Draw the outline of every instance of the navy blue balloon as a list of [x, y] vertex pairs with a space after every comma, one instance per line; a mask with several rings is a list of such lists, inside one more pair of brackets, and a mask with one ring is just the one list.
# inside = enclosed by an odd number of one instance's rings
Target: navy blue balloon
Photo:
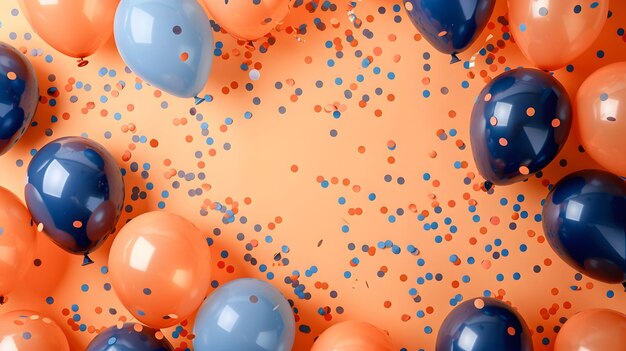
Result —
[[0, 43], [0, 107], [0, 151], [0, 155], [6, 153], [21, 137], [29, 126], [35, 113], [39, 99], [39, 89], [36, 75], [31, 64], [23, 54], [11, 46], [4, 43]]
[[493, 184], [506, 185], [525, 180], [532, 175], [546, 167], [558, 154], [568, 138], [571, 126], [572, 109], [569, 97], [563, 86], [548, 73], [534, 69], [519, 68], [504, 73], [496, 77], [482, 90], [475, 103], [471, 118], [470, 133], [473, 156], [480, 173], [487, 181], [487, 189]]
[[610, 283], [626, 283], [626, 184], [621, 178], [605, 171], [595, 170], [586, 170], [574, 173], [564, 178], [556, 184], [550, 193], [543, 208], [543, 226], [548, 241], [557, 254], [572, 267], [595, 279]]
[[438, 50], [444, 53], [452, 55], [452, 63], [460, 61], [456, 55], [467, 49], [478, 37], [488, 22], [494, 9], [495, 0], [403, 0], [410, 19], [426, 40]]
[[35, 222], [43, 224], [43, 231], [59, 246], [70, 253], [85, 255], [84, 265], [92, 262], [87, 255], [98, 248], [114, 230], [122, 209], [124, 197], [124, 183], [120, 169], [111, 155], [104, 147], [92, 140], [80, 137], [65, 137], [51, 142], [36, 153], [29, 165], [25, 196], [26, 202]]
[[[165, 337], [157, 338], [155, 335], [160, 331], [148, 327], [131, 323], [126, 323], [120, 328], [113, 326], [103, 331], [93, 339], [87, 347], [86, 351], [173, 351], [174, 347]], [[141, 330], [137, 332], [136, 328]]]
[[513, 308], [501, 301], [493, 298], [479, 298], [466, 301], [455, 307], [445, 319], [438, 333], [435, 351], [532, 351], [533, 347], [530, 333], [526, 324], [519, 314]]

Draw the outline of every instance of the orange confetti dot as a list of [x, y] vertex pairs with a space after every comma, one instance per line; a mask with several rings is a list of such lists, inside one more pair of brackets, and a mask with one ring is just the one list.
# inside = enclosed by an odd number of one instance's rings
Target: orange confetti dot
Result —
[[535, 109], [533, 107], [529, 107], [528, 109], [527, 107], [526, 113], [529, 117], [533, 117], [535, 114]]
[[478, 309], [482, 309], [485, 305], [484, 300], [483, 300], [479, 298], [479, 299], [474, 300], [474, 306]]

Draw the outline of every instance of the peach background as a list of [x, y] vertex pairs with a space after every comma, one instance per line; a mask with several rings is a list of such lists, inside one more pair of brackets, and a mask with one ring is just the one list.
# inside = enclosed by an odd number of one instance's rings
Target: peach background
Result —
[[[499, 0], [489, 28], [461, 59], [467, 60], [483, 46], [494, 45], [497, 49], [488, 56], [477, 55], [474, 68], [448, 64], [449, 60], [420, 38], [403, 11], [393, 12], [394, 1], [376, 0], [359, 1], [353, 11], [363, 23], [359, 30], [350, 22], [348, 1], [335, 2], [337, 11], [308, 11], [305, 5], [295, 8], [266, 54], [242, 45], [224, 33], [215, 35], [223, 44], [222, 57], [216, 57], [206, 93], [215, 99], [197, 107], [215, 143], [207, 146], [198, 121], [189, 113], [194, 101], [177, 99], [144, 84], [141, 90], [135, 89], [136, 77], [126, 72], [112, 40], [83, 69], [42, 42], [20, 14], [13, 15], [17, 0], [4, 0], [0, 6], [0, 40], [26, 51], [39, 77], [42, 100], [33, 126], [13, 149], [0, 159], [0, 183], [22, 197], [25, 173], [32, 152], [55, 138], [84, 133], [107, 147], [126, 171], [127, 204], [133, 207], [120, 222], [166, 203], [165, 209], [188, 217], [213, 239], [214, 279], [223, 282], [242, 276], [267, 277], [243, 258], [247, 252], [276, 276], [271, 282], [296, 304], [299, 325], [294, 350], [308, 350], [314, 338], [333, 322], [350, 319], [367, 320], [388, 331], [398, 349], [433, 350], [438, 327], [452, 307], [448, 301], [460, 293], [464, 299], [482, 295], [485, 290], [514, 304], [531, 327], [537, 350], [551, 350], [561, 318], [589, 308], [604, 307], [624, 311], [626, 297], [621, 286], [604, 284], [584, 277], [577, 282], [574, 270], [562, 263], [544, 240], [541, 225], [532, 218], [541, 211], [540, 201], [547, 195], [547, 185], [576, 170], [595, 166], [587, 156], [578, 152], [577, 136], [572, 134], [566, 148], [540, 179], [508, 187], [497, 187], [493, 196], [480, 190], [469, 145], [469, 118], [473, 100], [487, 80], [509, 67], [529, 66], [511, 41], [502, 41], [507, 2]], [[33, 267], [24, 285], [12, 294], [0, 312], [26, 308], [47, 314], [63, 326], [74, 351], [83, 350], [97, 330], [130, 317], [112, 292], [102, 288], [110, 280], [102, 271], [113, 238], [92, 256], [96, 264], [81, 268], [82, 257], [66, 255], [40, 234], [37, 254], [42, 264]], [[626, 3], [613, 1], [612, 15], [595, 45], [574, 63], [574, 73], [562, 69], [555, 73], [573, 97], [578, 86], [594, 69], [626, 58], [626, 38], [615, 33], [626, 23]], [[283, 280], [297, 270], [312, 299], [301, 300]], [[403, 250], [398, 256], [389, 249], [376, 249], [373, 256], [361, 251], [362, 244], [373, 246], [390, 239]], [[495, 260], [484, 248], [499, 238], [510, 255]], [[235, 223], [223, 224], [221, 212], [210, 209], [217, 202], [237, 211]], [[258, 65], [260, 77], [250, 92], [243, 87], [251, 80], [240, 64]], [[459, 230], [438, 245], [433, 238], [450, 234], [445, 218], [450, 217]], [[526, 196], [520, 208], [530, 215], [524, 220], [512, 210], [519, 194]], [[273, 257], [287, 244], [289, 265], [277, 264]], [[172, 337], [173, 327], [165, 335], [177, 346], [191, 344], [186, 336]], [[428, 274], [444, 274], [441, 282], [432, 279], [419, 286], [415, 280]], [[171, 170], [196, 173], [195, 179], [187, 182]], [[131, 200], [134, 186], [148, 194], [146, 199]], [[338, 120], [325, 110], [330, 104], [343, 110]], [[68, 310], [76, 303], [81, 320], [76, 324]], [[307, 34], [294, 35], [292, 27], [307, 23]], [[116, 70], [116, 78], [97, 74], [102, 67]], [[387, 218], [400, 207], [405, 211], [393, 224]], [[59, 88], [54, 108], [49, 104], [51, 88]], [[140, 176], [144, 162], [150, 164], [148, 179]], [[417, 303], [407, 291], [416, 288], [422, 301]], [[189, 189], [204, 188], [202, 195], [189, 197]], [[369, 55], [374, 60], [368, 68], [362, 68], [362, 60]], [[423, 224], [437, 222], [437, 230], [424, 231]], [[408, 243], [420, 249], [417, 256], [405, 250]], [[91, 84], [91, 90], [79, 89], [73, 81]], [[309, 278], [304, 274], [314, 264], [319, 271]], [[346, 39], [349, 29], [358, 43], [353, 46]], [[335, 58], [337, 44], [342, 45], [343, 59]], [[416, 218], [424, 209], [430, 213], [424, 222]], [[472, 280], [454, 287], [466, 273]], [[324, 31], [315, 27], [315, 17], [325, 24]], [[326, 307], [332, 312], [326, 318], [317, 312]], [[131, 162], [139, 163], [139, 172], [130, 172]], [[388, 272], [381, 279], [376, 275], [383, 265]], [[450, 261], [453, 253], [462, 260], [458, 266]], [[359, 103], [363, 94], [371, 96], [368, 104]], [[249, 252], [245, 246], [255, 240], [259, 243]], [[198, 214], [203, 207], [210, 206], [206, 217]], [[361, 261], [355, 268], [349, 263], [355, 256]], [[352, 99], [344, 98], [345, 89], [352, 89]], [[365, 38], [364, 28], [375, 34], [372, 39]], [[324, 89], [314, 87], [317, 79], [324, 81]], [[331, 182], [327, 189], [319, 186], [322, 179]], [[326, 40], [335, 41], [332, 49], [324, 47]], [[119, 93], [105, 92], [106, 83]], [[204, 181], [196, 177], [200, 171], [207, 173]], [[259, 106], [252, 104], [254, 96], [262, 99]], [[508, 198], [508, 206], [499, 205], [502, 197]], [[362, 50], [363, 58], [355, 58], [354, 51]], [[252, 119], [243, 118], [245, 111], [252, 111]], [[395, 80], [387, 79], [387, 72], [395, 72]], [[364, 82], [356, 82], [357, 74], [364, 74]], [[341, 87], [334, 84], [337, 77], [344, 79]], [[376, 193], [376, 201], [368, 201], [369, 193]], [[330, 290], [338, 291], [338, 298], [330, 298]], [[236, 239], [237, 233], [245, 233], [243, 242]], [[529, 250], [520, 253], [520, 244], [526, 244]], [[428, 99], [422, 96], [426, 88], [432, 93]], [[174, 180], [181, 182], [178, 190], [171, 186]], [[422, 267], [415, 263], [420, 257], [426, 261]], [[74, 330], [84, 322], [87, 331]], [[517, 229], [509, 230], [509, 222], [516, 222]], [[385, 91], [379, 96], [374, 93], [378, 86]], [[338, 197], [345, 197], [346, 205], [339, 205]], [[232, 126], [224, 124], [227, 117], [233, 118]], [[427, 182], [422, 177], [426, 171], [432, 176]], [[402, 186], [395, 180], [401, 176], [406, 180]], [[478, 224], [471, 219], [476, 214], [481, 215]], [[541, 273], [532, 272], [535, 265], [541, 266]], [[333, 58], [336, 64], [329, 68], [327, 60]], [[329, 135], [331, 128], [337, 130], [336, 138]], [[438, 202], [443, 213], [433, 212]], [[351, 271], [351, 279], [344, 278], [344, 271]], [[117, 315], [111, 315], [108, 308], [117, 308]], [[193, 155], [197, 151], [204, 153], [199, 160]], [[427, 312], [421, 319], [416, 314], [419, 310]], [[467, 211], [475, 203], [476, 213]], [[467, 264], [470, 255], [477, 263]], [[186, 324], [181, 335], [192, 328]], [[522, 279], [511, 278], [518, 271]], [[148, 181], [155, 187], [146, 191]], [[601, 48], [604, 58], [595, 55]], [[348, 224], [348, 234], [340, 229]], [[124, 80], [124, 88], [115, 85]]]

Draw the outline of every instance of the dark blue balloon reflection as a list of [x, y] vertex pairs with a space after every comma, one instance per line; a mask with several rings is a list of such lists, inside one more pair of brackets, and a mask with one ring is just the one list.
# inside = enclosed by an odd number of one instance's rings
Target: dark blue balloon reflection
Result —
[[[173, 351], [174, 347], [158, 330], [137, 324], [131, 323], [125, 323], [121, 329], [115, 326], [109, 328], [103, 331], [93, 339], [91, 343], [87, 347], [86, 351]], [[161, 336], [157, 338], [157, 333]]]
[[491, 184], [506, 185], [525, 180], [531, 175], [543, 169], [557, 156], [567, 139], [570, 131], [572, 110], [570, 100], [563, 86], [549, 74], [535, 69], [518, 68], [499, 75], [484, 88], [478, 97], [472, 112], [470, 131], [472, 151], [479, 173]]
[[36, 75], [32, 66], [26, 57], [20, 52], [11, 46], [4, 43], [0, 43], [0, 155], [6, 153], [21, 137], [29, 126], [35, 113], [39, 99], [39, 89]]
[[444, 53], [452, 55], [452, 63], [460, 61], [455, 55], [463, 51], [473, 43], [487, 24], [495, 6], [495, 0], [404, 0], [405, 8], [412, 22], [425, 38], [438, 50]]
[[533, 347], [530, 333], [527, 326], [521, 316], [508, 305], [498, 300], [491, 298], [479, 298], [466, 301], [457, 306], [445, 319], [438, 333], [435, 351], [532, 351]]
[[29, 164], [27, 184], [25, 188], [26, 203], [36, 223], [42, 223], [44, 232], [60, 247], [71, 253], [85, 255], [85, 264], [92, 263], [86, 255], [97, 249], [114, 230], [122, 209], [124, 197], [124, 185], [122, 175], [116, 162], [108, 151], [98, 143], [82, 137], [66, 137], [51, 142], [38, 151]]
[[587, 170], [571, 174], [558, 182], [549, 195], [543, 209], [543, 227], [549, 243], [559, 256], [572, 267], [593, 278], [609, 283], [622, 283], [626, 281], [626, 185], [622, 179], [608, 172], [597, 170]]

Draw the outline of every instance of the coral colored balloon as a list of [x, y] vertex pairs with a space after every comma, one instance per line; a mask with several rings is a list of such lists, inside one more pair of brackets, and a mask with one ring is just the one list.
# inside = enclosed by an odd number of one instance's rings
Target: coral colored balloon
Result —
[[616, 311], [605, 309], [596, 309], [581, 312], [569, 319], [562, 327], [557, 335], [554, 351], [599, 351], [622, 350], [626, 342], [626, 315]]
[[563, 67], [586, 51], [598, 37], [607, 19], [609, 7], [609, 0], [592, 1], [568, 0], [545, 0], [540, 2], [536, 0], [508, 0], [510, 26], [516, 42], [525, 56], [539, 68], [547, 70], [555, 70]]
[[5, 351], [11, 351], [15, 350], [22, 351], [69, 351], [70, 349], [66, 336], [60, 327], [53, 321], [49, 318], [32, 311], [23, 310], [10, 312], [0, 316], [0, 350]]
[[203, 301], [209, 289], [211, 260], [209, 248], [199, 229], [192, 223], [184, 218], [170, 213], [157, 211], [140, 215], [125, 225], [118, 233], [111, 248], [109, 258], [109, 268], [113, 287], [124, 306], [142, 323], [155, 328], [163, 328], [173, 326], [194, 312]]
[[257, 1], [247, 0], [235, 0], [231, 1], [215, 0], [203, 0], [204, 4], [215, 21], [229, 33], [239, 39], [254, 40], [264, 36], [284, 20], [290, 11], [291, 0], [261, 0]]
[[577, 115], [574, 121], [579, 133], [581, 142], [587, 152], [595, 161], [608, 170], [620, 176], [626, 176], [626, 159], [623, 154], [626, 147], [626, 90], [626, 61], [605, 66], [589, 76], [579, 89], [576, 100], [577, 108]]
[[20, 7], [31, 25], [37, 34], [52, 47], [68, 56], [79, 58], [90, 56], [106, 43], [112, 34], [114, 15], [120, 0], [19, 0]]
[[7, 294], [17, 287], [25, 276], [34, 259], [36, 247], [36, 228], [33, 224], [30, 213], [18, 198], [7, 189], [0, 187], [0, 304], [4, 299], [3, 295]]
[[356, 321], [348, 321], [333, 325], [321, 334], [310, 351], [390, 351], [394, 350], [390, 337], [386, 333], [369, 323]]

